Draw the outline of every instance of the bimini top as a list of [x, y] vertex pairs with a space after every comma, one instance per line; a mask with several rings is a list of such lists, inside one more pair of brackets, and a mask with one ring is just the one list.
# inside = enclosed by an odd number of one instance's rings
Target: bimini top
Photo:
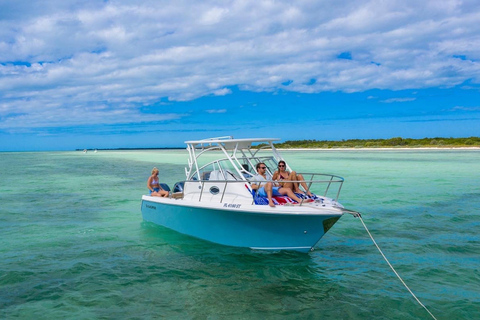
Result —
[[279, 138], [257, 138], [239, 139], [235, 139], [231, 136], [226, 136], [224, 137], [219, 137], [199, 140], [189, 141], [185, 141], [186, 144], [191, 146], [196, 149], [200, 148], [201, 149], [221, 145], [225, 150], [242, 149], [249, 149], [253, 143], [270, 143], [274, 141], [279, 141]]

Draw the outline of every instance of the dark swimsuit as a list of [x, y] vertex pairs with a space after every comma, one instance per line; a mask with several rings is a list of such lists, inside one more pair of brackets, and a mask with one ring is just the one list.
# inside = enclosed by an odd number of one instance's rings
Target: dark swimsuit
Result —
[[287, 177], [283, 177], [281, 173], [279, 173], [279, 175], [280, 179], [278, 180], [283, 180], [288, 179], [289, 176], [287, 174]]

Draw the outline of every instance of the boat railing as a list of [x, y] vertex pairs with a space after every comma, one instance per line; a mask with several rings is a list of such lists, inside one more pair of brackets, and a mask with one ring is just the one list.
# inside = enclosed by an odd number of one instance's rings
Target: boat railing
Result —
[[[297, 175], [300, 174], [304, 177], [304, 180], [298, 181], [293, 182], [299, 183], [303, 182], [307, 183], [308, 188], [304, 191], [309, 191], [313, 183], [321, 183], [326, 184], [325, 191], [324, 189], [323, 195], [326, 196], [330, 190], [331, 186], [338, 184], [335, 197], [331, 198], [338, 202], [338, 200], [342, 186], [343, 186], [344, 178], [339, 176], [327, 174], [309, 173], [297, 173]], [[313, 179], [317, 177], [323, 177], [326, 179], [324, 180]], [[309, 179], [305, 177], [311, 178]]]
[[[308, 173], [301, 173], [304, 179], [292, 181], [293, 180], [283, 181], [286, 182], [298, 183], [306, 194], [309, 191], [317, 195], [323, 195], [324, 197], [328, 197], [337, 202], [338, 200], [344, 180], [342, 177], [328, 174]], [[207, 183], [210, 192], [213, 196], [221, 193], [220, 199], [220, 203], [223, 203], [225, 195], [229, 189], [228, 186], [234, 184], [243, 184], [248, 190], [252, 195], [252, 205], [255, 201], [255, 197], [257, 197], [256, 190], [253, 190], [251, 186], [253, 184], [264, 186], [269, 181], [260, 181], [252, 179], [246, 180], [189, 180], [184, 182], [200, 184], [198, 201], [201, 202], [204, 194], [209, 191], [205, 191]], [[276, 181], [271, 181], [275, 184], [279, 183]], [[218, 184], [217, 189], [213, 185]], [[300, 205], [303, 205], [303, 197]], [[220, 187], [224, 187], [222, 191]]]
[[[331, 195], [334, 192], [334, 196], [329, 197], [337, 203], [339, 197], [342, 186], [343, 186], [344, 178], [339, 176], [329, 174], [309, 173], [297, 173], [297, 176], [302, 175], [304, 179], [300, 180], [292, 180], [282, 181], [285, 182], [298, 183], [300, 188], [302, 188], [304, 192], [308, 193], [309, 191], [318, 195], [323, 194], [324, 198], [325, 197], [329, 196], [329, 191]], [[302, 198], [301, 205], [305, 199]], [[280, 182], [274, 181], [273, 182], [278, 184]], [[249, 181], [255, 183], [255, 182], [251, 180]]]

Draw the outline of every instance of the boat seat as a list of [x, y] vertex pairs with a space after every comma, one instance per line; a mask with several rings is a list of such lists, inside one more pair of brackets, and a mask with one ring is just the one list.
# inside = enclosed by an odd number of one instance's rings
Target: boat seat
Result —
[[183, 181], [181, 182], [177, 182], [174, 186], [173, 193], [175, 193], [179, 192], [183, 193], [184, 186], [184, 182]]
[[202, 180], [210, 180], [211, 171], [205, 171], [207, 172], [203, 172], [202, 176]]
[[220, 170], [214, 170], [210, 172], [209, 179], [207, 180], [225, 180], [224, 176], [223, 175]]

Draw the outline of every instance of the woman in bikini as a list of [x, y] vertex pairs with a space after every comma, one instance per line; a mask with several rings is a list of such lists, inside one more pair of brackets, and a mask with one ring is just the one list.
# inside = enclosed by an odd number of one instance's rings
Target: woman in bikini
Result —
[[273, 175], [272, 180], [278, 182], [281, 186], [285, 188], [289, 188], [293, 191], [297, 193], [305, 193], [299, 188], [299, 184], [307, 191], [307, 195], [311, 196], [312, 195], [306, 184], [302, 175], [295, 172], [296, 171], [288, 172], [286, 169], [286, 165], [285, 161], [281, 160], [278, 163], [278, 169]]
[[147, 184], [148, 189], [151, 196], [167, 197], [169, 196], [169, 192], [162, 189], [160, 185], [158, 176], [159, 172], [159, 171], [155, 166], [152, 170], [152, 174], [151, 175], [148, 179]]

